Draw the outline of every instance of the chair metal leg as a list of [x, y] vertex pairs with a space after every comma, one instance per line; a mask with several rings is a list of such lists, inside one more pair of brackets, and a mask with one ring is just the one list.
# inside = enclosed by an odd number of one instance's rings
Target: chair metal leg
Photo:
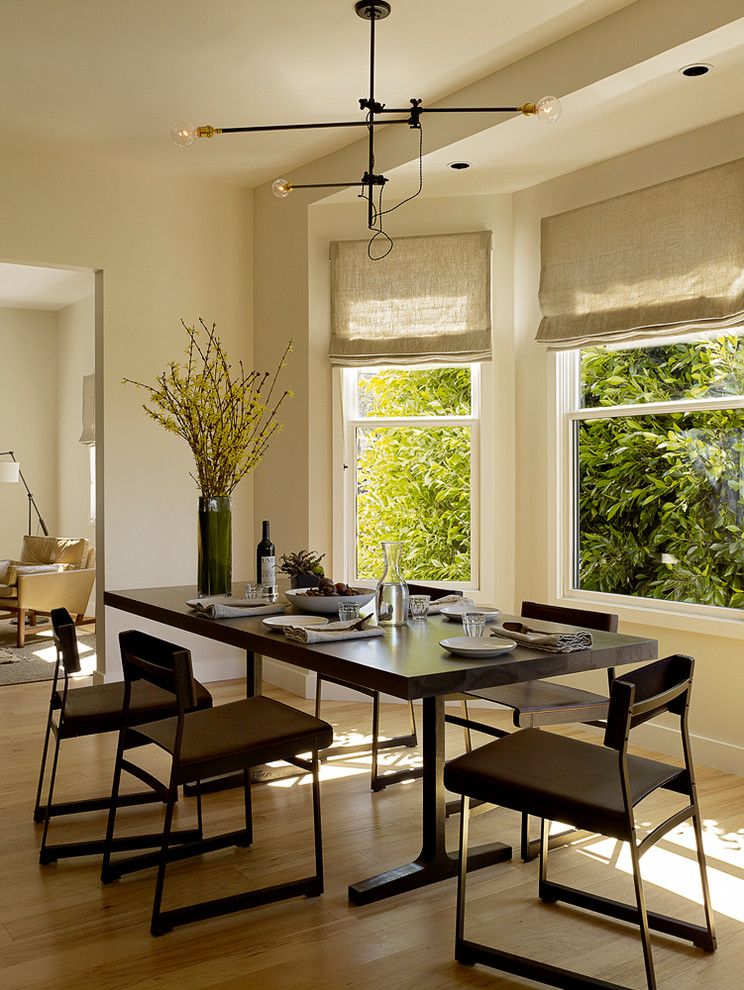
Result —
[[320, 718], [321, 702], [322, 682], [324, 680], [318, 675], [316, 678], [316, 687], [315, 710], [315, 717], [319, 719]]
[[244, 815], [245, 825], [245, 841], [241, 844], [247, 847], [251, 845], [253, 841], [252, 806], [251, 778], [249, 769], [243, 772]]
[[319, 769], [319, 759], [317, 749], [312, 756], [312, 791], [315, 869], [317, 882], [317, 895], [322, 894], [324, 889], [324, 873], [320, 792]]
[[455, 956], [457, 960], [469, 964], [467, 960], [461, 960], [458, 950], [464, 938], [467, 864], [470, 816], [470, 798], [462, 794], [460, 805], [459, 855], [456, 912], [456, 933]]
[[[45, 819], [46, 813], [42, 808], [43, 787], [48, 755], [49, 743], [50, 736], [53, 730], [52, 711], [50, 706], [47, 722], [42, 755], [34, 812], [34, 821], [38, 823]], [[51, 800], [46, 803], [51, 805]]]
[[656, 990], [656, 981], [654, 967], [649, 925], [645, 897], [640, 869], [640, 858], [638, 852], [635, 835], [635, 830], [631, 828], [631, 837], [629, 842], [632, 865], [634, 886], [638, 911], [638, 919], [643, 951], [648, 990]]
[[[463, 729], [466, 753], [470, 753], [472, 750], [472, 739], [471, 728], [469, 724], [464, 724]], [[466, 699], [462, 699], [463, 716], [466, 722], [470, 722], [468, 703]]]
[[376, 792], [382, 789], [384, 785], [381, 785], [379, 777], [378, 764], [380, 728], [380, 696], [379, 692], [375, 692], [373, 697], [372, 738], [372, 749], [371, 758], [372, 762], [371, 777], [371, 787], [372, 791]]
[[[161, 921], [161, 906], [168, 860], [168, 854], [175, 801], [171, 798], [166, 807], [163, 829], [162, 843], [161, 847], [152, 912], [150, 931], [153, 936], [157, 936], [172, 930], [172, 926]], [[176, 786], [171, 782], [172, 796], [178, 792]]]
[[700, 820], [699, 807], [698, 809], [696, 796], [693, 800], [695, 810], [692, 819], [696, 842], [697, 859], [700, 873], [703, 899], [703, 905], [706, 924], [710, 936], [709, 944], [705, 946], [706, 951], [713, 952], [717, 946], [714, 917], [712, 909], [704, 851], [702, 830]]
[[110, 864], [119, 794], [122, 770], [123, 748], [123, 729], [119, 734], [114, 769], [114, 774], [112, 784], [111, 801], [107, 823], [105, 841], [100, 880], [105, 884], [111, 881], [110, 870]]
[[40, 849], [39, 859], [40, 865], [47, 865], [53, 860], [48, 856], [47, 849], [47, 842], [51, 817], [53, 808], [53, 796], [58, 767], [60, 746], [61, 741], [58, 732], [55, 735], [55, 743], [49, 787], [44, 819], [44, 824]]

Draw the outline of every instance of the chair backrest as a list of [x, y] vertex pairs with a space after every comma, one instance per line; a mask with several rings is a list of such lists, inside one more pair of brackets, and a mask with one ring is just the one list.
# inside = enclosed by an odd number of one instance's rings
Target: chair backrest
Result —
[[610, 698], [604, 742], [606, 746], [618, 750], [624, 750], [631, 729], [665, 712], [670, 712], [685, 721], [689, 704], [694, 664], [694, 659], [685, 655], [672, 655], [616, 677], [611, 686]]
[[80, 672], [81, 668], [77, 640], [74, 623], [66, 608], [56, 608], [51, 610], [51, 618], [54, 641], [57, 651], [57, 670], [55, 676], [55, 684], [60, 671], [60, 665], [63, 669], [65, 677]]
[[521, 617], [573, 625], [608, 632], [616, 632], [618, 625], [618, 615], [611, 613], [538, 603], [524, 600], [521, 607]]
[[435, 587], [429, 585], [407, 582], [409, 593], [415, 595], [429, 595], [433, 601], [451, 595], [463, 596], [463, 592], [460, 590]]
[[179, 715], [196, 708], [196, 695], [190, 651], [184, 648], [160, 639], [138, 630], [128, 630], [119, 633], [123, 673], [126, 687], [125, 696], [125, 709], [128, 704], [132, 682], [143, 680], [174, 694], [176, 700], [176, 708]]

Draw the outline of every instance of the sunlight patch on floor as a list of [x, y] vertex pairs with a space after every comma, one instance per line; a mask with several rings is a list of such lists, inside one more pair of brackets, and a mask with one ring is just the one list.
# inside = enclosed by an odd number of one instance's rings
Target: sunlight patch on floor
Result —
[[[696, 859], [665, 848], [660, 844], [650, 849], [642, 858], [642, 874], [645, 881], [681, 896], [694, 903], [702, 905], [702, 896], [699, 871]], [[717, 837], [710, 838], [706, 829], [706, 840], [708, 867], [707, 871], [714, 911], [725, 915], [737, 921], [744, 922], [744, 872], [731, 873], [712, 865], [711, 860], [724, 861], [711, 844]], [[609, 838], [601, 838], [577, 847], [579, 852], [592, 858], [612, 865], [617, 869], [632, 876], [632, 869], [628, 845]], [[694, 835], [691, 826], [686, 826], [669, 833], [661, 844], [674, 843], [694, 851]]]

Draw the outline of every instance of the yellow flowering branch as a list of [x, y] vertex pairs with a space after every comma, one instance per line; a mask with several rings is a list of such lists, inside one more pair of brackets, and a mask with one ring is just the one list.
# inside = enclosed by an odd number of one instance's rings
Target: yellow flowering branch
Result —
[[189, 338], [185, 367], [173, 361], [156, 379], [154, 387], [127, 378], [122, 381], [148, 391], [149, 396], [143, 407], [148, 416], [167, 430], [183, 438], [192, 450], [196, 473], [191, 475], [204, 497], [229, 496], [241, 479], [259, 463], [268, 448], [271, 437], [282, 428], [277, 418], [280, 407], [293, 393], [287, 389], [274, 401], [274, 391], [280, 374], [293, 347], [290, 339], [274, 372], [245, 371], [242, 361], [235, 376], [213, 323], [210, 329], [200, 318], [198, 328], [181, 322]]

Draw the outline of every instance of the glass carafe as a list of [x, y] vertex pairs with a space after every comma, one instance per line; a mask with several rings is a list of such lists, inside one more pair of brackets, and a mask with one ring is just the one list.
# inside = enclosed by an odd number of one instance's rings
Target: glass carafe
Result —
[[375, 608], [378, 623], [382, 626], [403, 626], [407, 622], [409, 602], [409, 591], [402, 574], [400, 560], [403, 543], [392, 541], [383, 541], [381, 545], [383, 553], [384, 569], [376, 587]]

